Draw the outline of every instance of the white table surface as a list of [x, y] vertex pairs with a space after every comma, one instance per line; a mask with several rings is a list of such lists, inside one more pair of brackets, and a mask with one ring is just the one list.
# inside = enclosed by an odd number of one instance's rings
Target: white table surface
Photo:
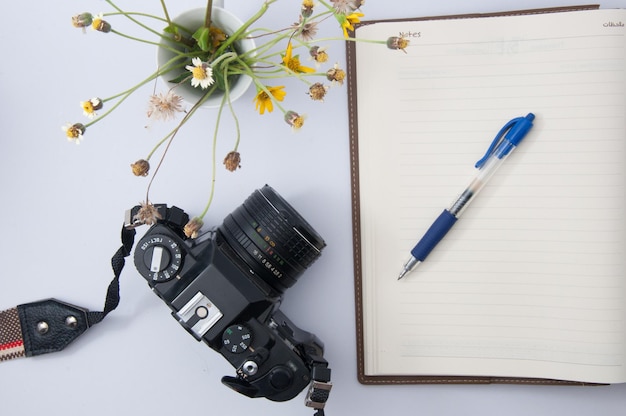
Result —
[[[108, 261], [119, 245], [119, 231], [124, 211], [144, 198], [147, 181], [131, 176], [128, 165], [145, 154], [164, 130], [159, 124], [145, 122], [145, 99], [150, 87], [127, 102], [109, 118], [88, 131], [80, 147], [67, 142], [60, 126], [83, 119], [78, 103], [95, 95], [104, 97], [131, 85], [155, 67], [155, 49], [91, 31], [84, 36], [69, 24], [72, 14], [110, 10], [102, 0], [6, 1], [0, 14], [1, 63], [0, 68], [0, 147], [0, 189], [3, 195], [0, 213], [2, 219], [0, 291], [0, 309], [51, 297], [101, 311], [105, 290], [112, 276]], [[622, 415], [626, 410], [626, 384], [603, 387], [538, 387], [515, 385], [462, 386], [363, 386], [357, 382], [348, 140], [347, 103], [345, 89], [333, 89], [323, 104], [313, 103], [304, 95], [293, 102], [308, 116], [306, 128], [294, 135], [277, 114], [261, 116], [254, 114], [252, 89], [235, 105], [242, 122], [242, 169], [235, 174], [219, 169], [216, 198], [205, 223], [216, 225], [254, 190], [268, 183], [281, 193], [322, 234], [328, 245], [319, 261], [287, 293], [281, 309], [301, 328], [316, 333], [325, 343], [334, 385], [326, 415], [381, 415], [389, 411], [425, 415]], [[0, 415], [179, 415], [196, 414], [219, 415], [269, 414], [277, 416], [312, 415], [303, 405], [304, 394], [286, 404], [246, 398], [221, 385], [220, 377], [234, 374], [233, 368], [217, 353], [192, 339], [169, 315], [169, 309], [153, 295], [130, 261], [121, 278], [122, 304], [109, 317], [61, 353], [0, 363]], [[178, 205], [194, 216], [204, 207], [210, 170], [210, 110], [207, 122], [194, 119], [179, 136], [151, 194], [152, 201]], [[472, 1], [368, 0], [363, 8], [367, 19], [484, 12], [586, 3], [579, 0]], [[267, 15], [268, 26], [279, 27], [296, 21], [283, 9], [295, 0], [280, 0]], [[262, 0], [226, 0], [226, 8], [243, 17], [253, 14]], [[198, 0], [175, 0], [170, 6], [173, 15], [204, 3]], [[226, 114], [219, 146], [224, 155], [231, 145], [229, 118]], [[329, 50], [332, 60], [345, 63], [343, 43], [335, 43]], [[601, 7], [626, 7], [625, 0], [605, 0]], [[144, 9], [159, 12], [157, 0]], [[131, 6], [133, 1], [119, 0], [120, 7]]]

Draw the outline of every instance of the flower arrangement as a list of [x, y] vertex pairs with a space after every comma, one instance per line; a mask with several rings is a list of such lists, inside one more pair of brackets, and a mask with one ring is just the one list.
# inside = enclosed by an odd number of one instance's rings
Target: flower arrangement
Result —
[[[68, 140], [79, 144], [88, 130], [105, 118], [141, 87], [160, 78], [168, 80], [165, 91], [149, 95], [147, 117], [154, 120], [171, 120], [180, 117], [180, 122], [164, 137], [159, 140], [146, 157], [131, 164], [133, 174], [137, 176], [149, 176], [151, 158], [164, 146], [161, 156], [162, 162], [172, 141], [182, 127], [210, 97], [220, 97], [216, 116], [213, 143], [217, 140], [220, 118], [224, 109], [229, 109], [237, 127], [239, 122], [232, 105], [231, 90], [241, 77], [248, 77], [256, 89], [253, 104], [261, 115], [279, 110], [288, 126], [295, 130], [303, 128], [305, 118], [301, 113], [283, 106], [287, 93], [284, 85], [276, 85], [276, 80], [285, 77], [295, 78], [302, 82], [311, 100], [322, 102], [331, 88], [342, 85], [347, 73], [336, 64], [329, 64], [329, 56], [325, 48], [315, 45], [321, 40], [316, 38], [319, 25], [325, 22], [336, 25], [343, 36], [322, 40], [355, 41], [349, 35], [364, 14], [360, 11], [365, 0], [303, 0], [298, 8], [296, 22], [281, 29], [253, 28], [254, 24], [279, 0], [264, 0], [259, 10], [232, 33], [228, 33], [212, 19], [213, 7], [212, 0], [207, 1], [203, 22], [199, 27], [184, 27], [171, 19], [164, 0], [160, 0], [164, 16], [122, 10], [111, 0], [104, 0], [113, 8], [112, 12], [96, 14], [85, 12], [72, 17], [72, 25], [85, 31], [89, 28], [102, 33], [117, 35], [167, 50], [171, 57], [140, 83], [123, 92], [107, 98], [96, 97], [80, 102], [83, 112], [90, 120], [84, 123], [70, 123], [63, 127]], [[135, 219], [138, 223], [153, 224], [159, 214], [149, 200], [150, 185], [158, 171], [159, 163], [154, 170], [141, 210]], [[142, 39], [121, 33], [111, 22], [116, 18], [128, 19], [145, 30], [153, 39]], [[203, 213], [192, 219], [184, 230], [189, 237], [197, 235], [213, 198], [215, 186], [215, 155], [213, 155], [213, 179], [209, 198]], [[234, 147], [222, 160], [226, 170], [235, 171], [240, 167], [241, 157], [238, 150], [240, 132], [238, 126]], [[196, 100], [187, 110], [178, 89], [185, 84], [201, 92]], [[400, 36], [378, 41], [370, 41], [385, 45], [391, 49], [406, 51], [409, 41]], [[248, 50], [238, 50], [237, 43], [247, 39], [255, 40], [255, 46]], [[305, 65], [296, 51], [307, 51], [313, 66]], [[321, 65], [327, 65], [329, 69], [321, 70]]]

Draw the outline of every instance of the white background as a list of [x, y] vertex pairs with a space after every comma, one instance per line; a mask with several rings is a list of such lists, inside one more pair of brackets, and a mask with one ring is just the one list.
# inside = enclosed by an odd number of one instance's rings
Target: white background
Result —
[[[133, 85], [154, 69], [156, 48], [91, 31], [84, 35], [70, 25], [71, 15], [86, 11], [94, 13], [111, 10], [103, 1], [60, 0], [5, 2], [0, 18], [2, 64], [0, 68], [0, 175], [2, 234], [1, 239], [0, 309], [51, 297], [101, 311], [105, 290], [112, 276], [109, 259], [119, 245], [119, 233], [124, 211], [144, 199], [147, 180], [130, 175], [129, 163], [144, 156], [167, 129], [145, 119], [146, 99], [153, 85], [142, 89], [111, 116], [89, 129], [81, 146], [68, 143], [60, 126], [68, 122], [84, 121], [78, 103], [94, 96], [106, 97]], [[252, 89], [235, 104], [242, 128], [242, 169], [232, 174], [219, 166], [215, 201], [204, 222], [216, 226], [255, 189], [268, 182], [318, 230], [328, 245], [319, 261], [287, 292], [282, 310], [298, 325], [324, 340], [334, 385], [327, 409], [327, 415], [378, 415], [389, 411], [428, 415], [554, 415], [622, 415], [626, 406], [626, 384], [603, 387], [539, 387], [512, 385], [474, 386], [362, 386], [357, 382], [346, 88], [331, 90], [324, 104], [311, 102], [298, 85], [288, 84], [289, 108], [309, 115], [304, 130], [294, 135], [277, 112], [261, 116], [254, 112]], [[220, 378], [235, 372], [220, 355], [192, 339], [169, 315], [169, 309], [150, 291], [130, 261], [122, 276], [122, 303], [116, 311], [63, 352], [0, 363], [0, 412], [4, 415], [89, 415], [134, 414], [141, 415], [232, 414], [312, 415], [313, 411], [303, 406], [303, 394], [286, 404], [246, 398], [221, 385]], [[201, 212], [208, 194], [214, 110], [203, 110], [181, 131], [153, 187], [150, 200], [180, 206], [193, 216]], [[496, 1], [368, 0], [363, 8], [367, 19], [453, 14], [581, 4], [586, 2], [557, 0]], [[273, 29], [296, 22], [299, 1], [282, 0], [274, 4], [262, 24]], [[262, 0], [226, 0], [226, 8], [244, 19], [255, 13]], [[231, 118], [225, 113], [219, 142], [218, 159], [231, 149], [233, 139]], [[158, 1], [119, 1], [120, 6], [159, 13]], [[171, 0], [171, 15], [202, 5], [200, 0]], [[328, 49], [333, 62], [345, 63], [343, 42], [335, 42]], [[606, 0], [601, 7], [626, 7], [624, 0]]]

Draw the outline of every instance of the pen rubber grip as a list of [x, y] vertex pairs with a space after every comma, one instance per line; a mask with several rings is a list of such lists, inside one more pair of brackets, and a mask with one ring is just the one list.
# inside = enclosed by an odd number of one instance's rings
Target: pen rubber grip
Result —
[[439, 242], [443, 238], [456, 222], [457, 218], [447, 210], [444, 210], [427, 231], [422, 238], [411, 251], [411, 255], [419, 261], [424, 261], [429, 254]]

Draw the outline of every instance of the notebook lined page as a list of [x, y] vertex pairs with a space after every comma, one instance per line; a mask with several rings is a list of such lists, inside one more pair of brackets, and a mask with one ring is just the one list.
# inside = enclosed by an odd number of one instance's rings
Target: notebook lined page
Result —
[[[600, 382], [626, 381], [625, 238], [624, 206], [626, 189], [626, 29], [605, 24], [618, 18], [626, 22], [626, 12], [593, 11], [518, 17], [376, 24], [358, 28], [357, 37], [382, 38], [401, 32], [419, 33], [405, 53], [386, 53], [382, 60], [375, 46], [357, 45], [361, 216], [366, 374], [406, 375], [470, 375], [540, 377]], [[395, 280], [412, 247], [440, 213], [465, 189], [474, 172], [473, 164], [482, 156], [498, 130], [510, 119], [530, 112], [536, 114], [535, 127], [461, 216], [457, 224], [417, 270], [399, 282]]]

